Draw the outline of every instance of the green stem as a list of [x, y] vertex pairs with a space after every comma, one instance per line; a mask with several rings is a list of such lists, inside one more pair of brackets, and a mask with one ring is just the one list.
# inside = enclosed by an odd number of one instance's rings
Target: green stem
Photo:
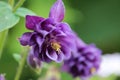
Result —
[[19, 0], [19, 1], [13, 9], [13, 13], [14, 12], [21, 6], [23, 5], [21, 4], [23, 4], [25, 0]]
[[8, 2], [11, 6], [13, 9], [14, 6], [14, 2], [15, 4], [14, 0], [8, 0]]
[[0, 32], [0, 59], [2, 54], [2, 53], [6, 39], [7, 38], [8, 30], [7, 30]]
[[28, 48], [25, 48], [22, 54], [22, 57], [18, 67], [16, 75], [14, 80], [19, 80], [24, 66], [25, 64], [28, 53]]

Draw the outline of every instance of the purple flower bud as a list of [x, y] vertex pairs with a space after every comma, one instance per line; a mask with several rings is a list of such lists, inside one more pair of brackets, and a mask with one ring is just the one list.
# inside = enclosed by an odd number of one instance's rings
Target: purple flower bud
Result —
[[39, 58], [37, 58], [32, 54], [30, 53], [28, 56], [27, 60], [28, 64], [31, 68], [38, 69], [40, 68], [42, 63], [41, 62], [41, 61], [37, 59]]
[[3, 74], [0, 75], [0, 80], [5, 80], [5, 78]]
[[57, 1], [52, 7], [49, 14], [49, 17], [54, 19], [56, 21], [61, 22], [62, 21], [64, 17], [65, 11], [64, 2], [63, 4], [62, 0], [57, 0]]
[[76, 37], [77, 52], [74, 52], [73, 55], [69, 60], [65, 60], [63, 65], [62, 67], [63, 71], [67, 71], [69, 73], [74, 77], [80, 77], [84, 80], [83, 78], [89, 77], [96, 72], [99, 68], [101, 60], [101, 50], [100, 50], [94, 45], [93, 44], [89, 45], [86, 44], [81, 40]]
[[73, 50], [74, 50], [76, 46], [75, 45], [75, 39], [74, 41], [72, 31], [71, 29], [67, 23], [60, 22], [63, 20], [64, 16], [65, 8], [64, 10], [64, 5], [62, 1], [63, 0], [57, 0], [55, 4], [52, 7], [50, 11], [49, 18], [46, 19], [41, 17], [36, 16], [32, 16], [28, 15], [26, 17], [26, 27], [31, 30], [33, 30], [33, 32], [28, 32], [23, 34], [23, 36], [19, 39], [21, 44], [21, 45], [25, 46], [27, 45], [31, 46], [31, 53], [37, 58], [41, 61], [48, 62], [54, 61], [60, 63], [58, 62], [62, 62], [65, 59], [69, 59]]

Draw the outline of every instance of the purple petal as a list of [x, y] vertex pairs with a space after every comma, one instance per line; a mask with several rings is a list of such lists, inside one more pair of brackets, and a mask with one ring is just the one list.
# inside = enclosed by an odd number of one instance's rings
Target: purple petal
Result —
[[40, 27], [41, 29], [49, 32], [52, 30], [54, 29], [52, 28], [56, 28], [54, 26], [55, 24], [54, 20], [50, 18], [47, 19], [42, 22], [41, 21]]
[[31, 30], [35, 30], [36, 25], [42, 21], [43, 19], [44, 21], [44, 18], [36, 16], [32, 16], [28, 15], [26, 17], [26, 28], [30, 29]]
[[91, 61], [93, 61], [94, 60], [96, 56], [91, 54], [87, 54], [89, 55], [86, 55], [86, 59], [87, 58]]
[[61, 36], [66, 36], [66, 35], [63, 31], [56, 29], [54, 30], [53, 30], [51, 34], [54, 36], [58, 37]]
[[38, 36], [36, 39], [37, 43], [38, 43], [39, 47], [41, 47], [44, 41], [44, 39]]
[[84, 66], [80, 64], [78, 66], [78, 70], [81, 71], [82, 70]]
[[[90, 77], [90, 76], [89, 73], [90, 75], [89, 71], [90, 69], [86, 67], [85, 69], [84, 67], [84, 76], [88, 77]], [[85, 70], [86, 69], [88, 70]], [[88, 76], [88, 75], [89, 75], [89, 76]]]
[[44, 20], [37, 26], [36, 27], [36, 31], [40, 33], [44, 36], [45, 36], [49, 33], [55, 29], [55, 25], [54, 27], [55, 24], [53, 19], [49, 18], [48, 18]]
[[55, 21], [60, 22], [62, 21], [64, 17], [65, 11], [64, 2], [63, 4], [62, 0], [57, 0], [57, 2], [55, 2], [55, 3], [52, 7], [49, 14], [49, 17], [54, 19]]
[[29, 45], [32, 46], [32, 45], [36, 44], [37, 33], [36, 32], [32, 32], [32, 34], [29, 41]]
[[86, 64], [88, 68], [91, 68], [93, 65], [91, 62], [87, 61], [83, 62]]
[[61, 23], [55, 26], [57, 27], [57, 28], [61, 30], [65, 33], [71, 35], [69, 34], [73, 34], [73, 33], [70, 27], [67, 23]]
[[76, 62], [73, 61], [69, 62], [68, 66], [69, 64], [69, 67], [71, 67], [75, 65], [75, 63]]
[[44, 53], [40, 54], [40, 55], [43, 61], [48, 63], [52, 61], [45, 53]]
[[52, 47], [51, 50], [46, 50], [46, 55], [52, 60], [56, 61], [58, 56], [56, 52], [53, 50], [52, 51]]
[[61, 51], [63, 52], [65, 59], [66, 60], [70, 58], [71, 56], [71, 51], [68, 46], [62, 45], [60, 46], [62, 46]]
[[32, 35], [32, 32], [27, 32], [23, 34], [21, 38], [19, 38], [19, 40], [22, 46], [23, 45], [24, 46], [29, 45], [29, 42]]
[[39, 52], [40, 54], [39, 47], [38, 45], [33, 45], [31, 51], [32, 55], [33, 53], [35, 57], [39, 57]]
[[58, 56], [58, 57], [56, 61], [57, 62], [59, 63], [63, 61], [64, 55], [62, 52], [57, 54]]
[[81, 56], [79, 59], [80, 62], [85, 61], [85, 57]]
[[73, 51], [76, 50], [76, 47], [74, 39], [66, 36], [67, 37], [62, 36], [58, 36], [60, 37], [57, 37], [57, 41], [58, 41], [64, 45], [69, 46], [69, 48], [73, 50]]

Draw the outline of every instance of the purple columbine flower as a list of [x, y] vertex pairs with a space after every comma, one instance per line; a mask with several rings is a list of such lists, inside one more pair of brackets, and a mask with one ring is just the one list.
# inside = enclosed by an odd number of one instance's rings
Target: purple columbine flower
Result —
[[5, 78], [3, 74], [0, 75], [0, 80], [5, 80]]
[[25, 46], [27, 45], [31, 46], [31, 50], [32, 54], [37, 57], [40, 61], [48, 62], [53, 61], [60, 62], [64, 60], [65, 59], [69, 59], [71, 55], [72, 50], [76, 49], [75, 48], [74, 40], [72, 35], [72, 31], [68, 24], [63, 22], [61, 22], [64, 18], [65, 9], [62, 0], [57, 0], [55, 4], [52, 7], [50, 11], [49, 16], [47, 19], [40, 17], [36, 16], [32, 16], [28, 15], [26, 17], [26, 28], [33, 31], [34, 32], [28, 32], [24, 33], [22, 37], [19, 39], [21, 44], [21, 45]]
[[101, 50], [99, 49], [93, 44], [88, 45], [86, 44], [81, 40], [77, 37], [76, 36], [76, 40], [77, 52], [73, 53], [73, 55], [69, 60], [65, 60], [63, 65], [62, 67], [63, 71], [67, 71], [69, 73], [74, 77], [81, 77], [82, 80], [85, 80], [85, 78], [89, 77], [97, 71], [100, 65], [101, 59]]

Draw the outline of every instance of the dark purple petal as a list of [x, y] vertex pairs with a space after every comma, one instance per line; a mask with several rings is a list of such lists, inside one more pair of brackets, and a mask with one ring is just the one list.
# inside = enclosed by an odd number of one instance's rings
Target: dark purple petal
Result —
[[80, 71], [84, 69], [84, 66], [82, 65], [78, 65], [78, 70]]
[[41, 47], [39, 47], [39, 52], [37, 56], [38, 56], [41, 61], [49, 63], [50, 61], [51, 63], [51, 59], [46, 55], [46, 47], [47, 49], [46, 45], [47, 47], [46, 43], [43, 43]]
[[44, 30], [40, 30], [39, 33], [41, 33], [43, 36], [44, 39], [46, 36], [47, 35], [50, 33]]
[[32, 32], [27, 32], [23, 34], [21, 38], [19, 38], [19, 40], [22, 46], [23, 45], [24, 46], [29, 45], [29, 42], [32, 35]]
[[48, 18], [44, 20], [37, 26], [36, 27], [36, 31], [40, 33], [44, 36], [45, 36], [51, 32], [55, 29], [55, 25], [54, 27], [55, 24], [53, 19], [52, 18]]
[[52, 60], [54, 61], [57, 60], [58, 56], [56, 52], [54, 50], [50, 49], [46, 51], [46, 55]]
[[36, 16], [32, 16], [28, 15], [26, 17], [26, 28], [31, 30], [35, 30], [36, 25], [39, 24], [43, 19], [44, 21], [44, 18]]
[[55, 26], [55, 24], [54, 20], [51, 18], [47, 18], [49, 19], [45, 19], [42, 23], [41, 21], [40, 28], [42, 30], [44, 30], [49, 32], [55, 28], [54, 24]]
[[46, 54], [46, 50], [45, 53], [43, 50], [39, 55], [41, 60], [44, 62], [47, 62], [48, 63], [52, 61]]
[[46, 54], [43, 54], [44, 61], [43, 59], [43, 61], [48, 63], [52, 61]]
[[51, 8], [49, 15], [49, 17], [54, 19], [55, 21], [60, 22], [64, 19], [65, 10], [64, 3], [63, 4], [62, 0], [57, 0], [57, 2], [55, 2], [55, 3]]
[[39, 57], [40, 49], [39, 51], [39, 46], [37, 45], [33, 45], [31, 48], [31, 53], [35, 55], [33, 56]]
[[62, 36], [67, 36], [64, 32], [58, 29], [56, 29], [51, 32], [52, 35], [57, 37]]
[[[31, 46], [35, 44], [36, 44], [37, 33], [36, 32], [32, 32], [32, 34], [29, 41], [29, 46]], [[40, 35], [40, 37], [41, 37], [41, 36]]]

